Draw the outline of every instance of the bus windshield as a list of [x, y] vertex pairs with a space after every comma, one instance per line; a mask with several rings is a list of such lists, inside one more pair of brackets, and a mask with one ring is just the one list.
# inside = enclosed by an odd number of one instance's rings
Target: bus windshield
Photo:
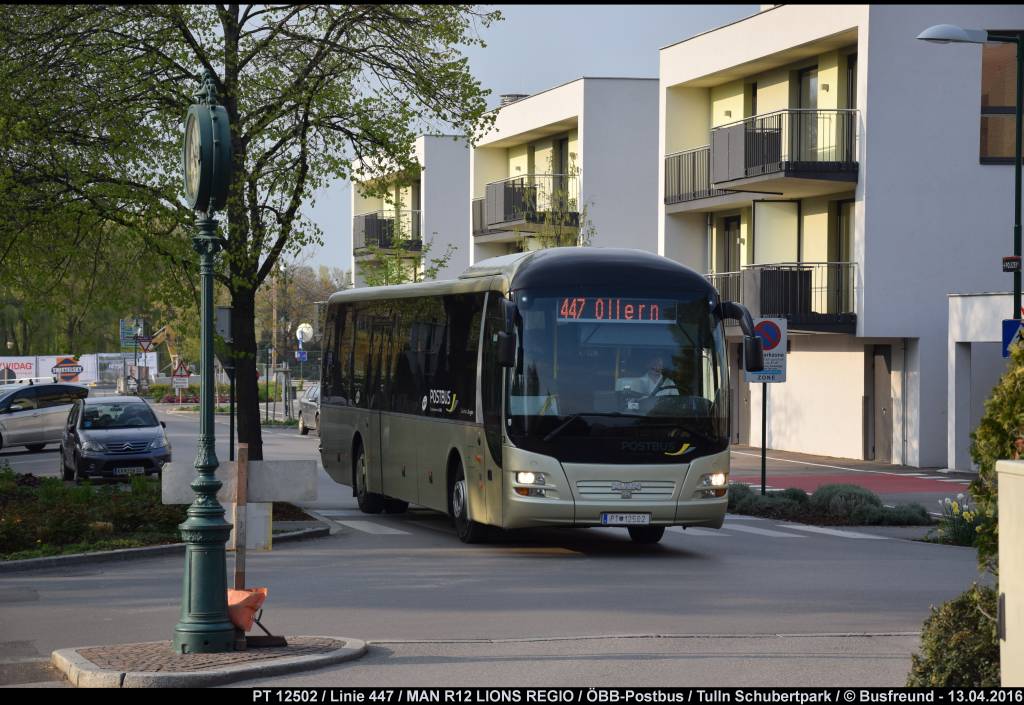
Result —
[[511, 371], [506, 402], [509, 437], [518, 446], [556, 456], [561, 460], [587, 462], [685, 462], [689, 451], [716, 452], [728, 444], [728, 376], [722, 325], [712, 313], [713, 302], [705, 293], [633, 296], [590, 290], [585, 293], [520, 290], [517, 294], [516, 332], [519, 344], [516, 367]]

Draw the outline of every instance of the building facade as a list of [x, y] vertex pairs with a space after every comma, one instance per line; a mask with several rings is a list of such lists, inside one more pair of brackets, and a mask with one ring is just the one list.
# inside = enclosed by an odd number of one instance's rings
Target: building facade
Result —
[[651, 167], [657, 158], [658, 79], [585, 77], [531, 96], [504, 96], [504, 105], [496, 109], [494, 127], [474, 146], [470, 163], [472, 225], [469, 231], [474, 261], [527, 249], [584, 242], [592, 246], [625, 246], [654, 251], [656, 244], [656, 171]]
[[[790, 332], [787, 383], [767, 386], [769, 448], [921, 466], [947, 465], [947, 293], [991, 290], [1000, 276], [999, 259], [1010, 247], [1013, 178], [1009, 167], [988, 160], [996, 127], [984, 114], [981, 47], [931, 45], [914, 39], [924, 28], [941, 23], [988, 29], [1024, 28], [1024, 11], [1018, 6], [823, 6], [769, 5], [756, 15], [660, 50], [658, 252], [707, 273], [725, 296], [744, 302], [755, 315], [787, 318]], [[734, 384], [733, 425], [735, 442], [760, 443], [761, 385]]]
[[463, 138], [447, 135], [422, 135], [415, 140], [414, 153], [419, 168], [404, 174], [387, 174], [375, 182], [351, 180], [352, 243], [353, 255], [352, 269], [356, 286], [365, 286], [367, 271], [372, 268], [375, 253], [400, 261], [408, 276], [419, 276], [432, 262], [448, 256], [436, 275], [442, 279], [455, 277], [471, 263], [472, 252], [466, 233], [469, 227], [469, 146]]

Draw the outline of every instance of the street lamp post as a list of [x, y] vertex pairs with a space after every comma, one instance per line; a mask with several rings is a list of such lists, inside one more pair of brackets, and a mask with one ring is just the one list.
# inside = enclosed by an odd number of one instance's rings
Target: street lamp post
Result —
[[[998, 43], [1011, 43], [1016, 45], [1015, 143], [1015, 153], [1014, 162], [1015, 184], [1014, 226], [1013, 232], [1014, 252], [1019, 264], [1022, 253], [1022, 238], [1021, 217], [1022, 195], [1022, 105], [1024, 105], [1024, 34], [1014, 35], [1001, 35], [982, 30], [961, 28], [954, 25], [943, 24], [930, 27], [918, 35], [917, 39], [937, 43], [965, 43], [982, 44], [991, 42]], [[1014, 272], [1014, 294], [1013, 319], [1021, 321], [1022, 273], [1019, 265]]]
[[218, 105], [214, 77], [208, 72], [205, 76], [202, 89], [187, 114], [184, 153], [185, 196], [189, 206], [199, 214], [193, 245], [200, 257], [201, 299], [201, 403], [200, 432], [195, 463], [198, 475], [191, 485], [197, 496], [187, 512], [188, 518], [178, 527], [187, 546], [180, 617], [174, 631], [173, 648], [176, 653], [202, 653], [234, 650], [235, 630], [227, 611], [227, 578], [225, 545], [233, 526], [224, 520], [224, 510], [215, 497], [222, 484], [214, 475], [219, 464], [215, 450], [214, 419], [214, 368], [213, 273], [216, 256], [225, 243], [216, 233], [217, 224], [213, 215], [225, 205], [232, 165], [230, 131], [226, 110]]

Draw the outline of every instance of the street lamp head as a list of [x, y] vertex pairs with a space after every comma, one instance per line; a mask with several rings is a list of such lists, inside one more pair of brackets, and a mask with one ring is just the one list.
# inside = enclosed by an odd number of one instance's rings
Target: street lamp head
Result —
[[986, 43], [989, 39], [987, 30], [965, 29], [951, 24], [942, 24], [929, 27], [918, 35], [917, 39], [941, 44], [954, 43]]

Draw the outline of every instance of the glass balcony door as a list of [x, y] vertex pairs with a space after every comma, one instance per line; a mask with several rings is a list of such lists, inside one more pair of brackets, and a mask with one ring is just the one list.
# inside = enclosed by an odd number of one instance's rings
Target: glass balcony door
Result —
[[809, 162], [817, 160], [818, 127], [817, 123], [818, 119], [818, 73], [817, 66], [799, 71], [798, 84], [798, 112], [793, 115], [797, 123], [791, 127], [791, 134], [798, 142], [791, 151], [798, 161], [805, 161]]

